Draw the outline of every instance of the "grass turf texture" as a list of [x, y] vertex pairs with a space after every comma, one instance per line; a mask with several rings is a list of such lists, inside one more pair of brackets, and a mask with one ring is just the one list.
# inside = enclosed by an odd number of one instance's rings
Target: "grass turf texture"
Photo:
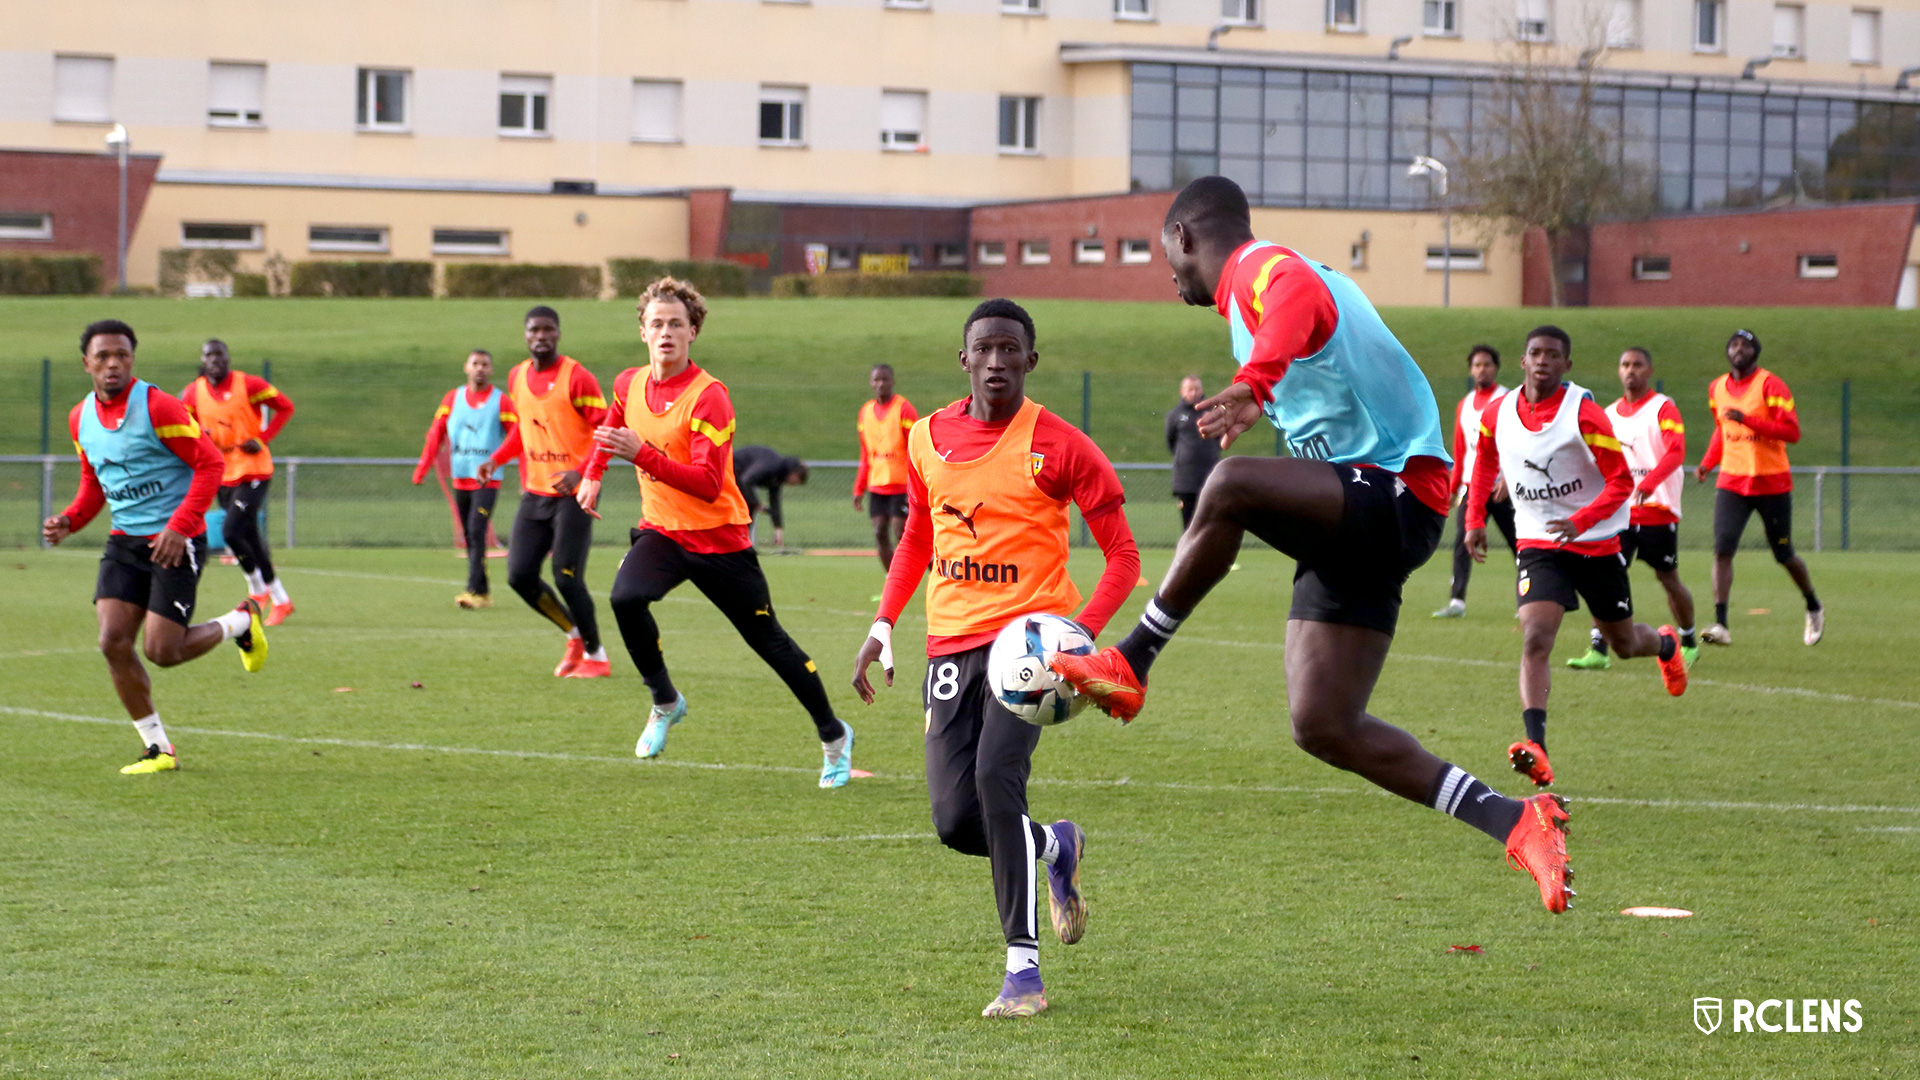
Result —
[[[1046, 735], [1035, 760], [1034, 813], [1088, 828], [1089, 935], [1069, 950], [1041, 934], [1053, 1010], [1032, 1022], [987, 1022], [976, 1015], [999, 985], [1002, 954], [985, 862], [945, 851], [931, 836], [920, 770], [918, 607], [902, 623], [899, 682], [867, 709], [844, 686], [879, 577], [866, 559], [773, 560], [766, 564], [783, 620], [820, 663], [834, 700], [859, 730], [856, 765], [879, 774], [831, 794], [814, 788], [818, 743], [787, 692], [690, 588], [659, 606], [668, 657], [693, 710], [658, 763], [632, 759], [646, 698], [616, 640], [615, 679], [554, 682], [558, 636], [504, 591], [492, 612], [457, 612], [458, 566], [442, 552], [301, 551], [282, 560], [301, 611], [273, 634], [268, 669], [246, 677], [228, 648], [154, 679], [184, 771], [139, 779], [116, 774], [139, 750], [91, 646], [95, 534], [65, 549], [8, 556], [8, 617], [0, 622], [0, 799], [9, 808], [0, 896], [0, 1058], [9, 1073], [167, 1077], [708, 1075], [713, 1076], [1893, 1076], [1920, 1070], [1914, 761], [1913, 597], [1920, 567], [1911, 557], [1825, 554], [1811, 564], [1833, 617], [1826, 644], [1806, 650], [1792, 586], [1761, 558], [1740, 562], [1733, 649], [1707, 651], [1686, 698], [1667, 699], [1648, 661], [1591, 674], [1557, 671], [1551, 746], [1574, 816], [1575, 910], [1553, 918], [1483, 836], [1309, 759], [1290, 744], [1277, 649], [1290, 565], [1252, 547], [1156, 667], [1148, 712], [1127, 730], [1093, 713]], [[1513, 684], [1518, 642], [1498, 571], [1482, 570], [1465, 621], [1429, 621], [1446, 572], [1438, 559], [1419, 573], [1374, 708], [1447, 758], [1516, 793], [1502, 750], [1519, 731]], [[1695, 998], [1858, 998], [1866, 1021], [1859, 1034], [1698, 1033]], [[202, 583], [203, 612], [239, 598], [238, 571], [215, 566]], [[1616, 914], [1635, 903], [1693, 908], [1689, 921], [1637, 920]], [[1579, 618], [1568, 619], [1556, 660], [1584, 645]], [[588, 578], [603, 598], [615, 562], [598, 555]], [[1658, 611], [1658, 588], [1638, 571], [1643, 618]], [[1075, 564], [1083, 589], [1098, 575], [1098, 557]]]

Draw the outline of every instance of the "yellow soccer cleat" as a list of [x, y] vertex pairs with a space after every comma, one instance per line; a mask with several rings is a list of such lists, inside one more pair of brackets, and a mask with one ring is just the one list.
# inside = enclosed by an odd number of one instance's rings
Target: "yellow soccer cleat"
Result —
[[483, 593], [474, 593], [469, 591], [458, 594], [455, 599], [456, 606], [466, 610], [479, 610], [491, 608], [493, 603], [489, 594]]
[[139, 775], [178, 770], [177, 756], [171, 743], [163, 748], [156, 744], [147, 746], [146, 752], [138, 761], [122, 768], [120, 772], [126, 775]]
[[269, 652], [260, 605], [251, 598], [237, 607], [236, 611], [246, 611], [249, 616], [249, 630], [233, 639], [240, 652], [240, 658], [244, 669], [248, 672], [258, 672], [265, 664]]

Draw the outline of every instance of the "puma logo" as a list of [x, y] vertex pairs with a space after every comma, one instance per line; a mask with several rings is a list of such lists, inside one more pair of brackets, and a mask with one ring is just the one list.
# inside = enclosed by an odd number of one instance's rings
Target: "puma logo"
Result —
[[984, 506], [984, 502], [978, 502], [970, 512], [963, 512], [944, 502], [940, 513], [950, 514], [966, 527], [973, 538], [977, 539], [978, 535], [974, 520], [980, 509]]
[[770, 606], [756, 609], [754, 613], [757, 616], [771, 616]]
[[1522, 459], [1522, 465], [1527, 468], [1539, 473], [1545, 478], [1547, 483], [1552, 484], [1553, 480], [1550, 472], [1551, 458], [1545, 467], [1538, 465], [1527, 459]]
[[188, 618], [190, 614], [189, 606], [185, 603], [180, 601], [174, 601], [173, 604], [180, 612], [183, 618]]

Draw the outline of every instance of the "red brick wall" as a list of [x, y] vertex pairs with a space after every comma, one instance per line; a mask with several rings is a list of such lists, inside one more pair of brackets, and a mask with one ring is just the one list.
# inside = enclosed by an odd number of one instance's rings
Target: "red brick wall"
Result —
[[698, 261], [712, 261], [720, 258], [725, 247], [731, 192], [729, 188], [694, 189], [688, 193], [689, 246], [689, 258]]
[[[53, 214], [53, 238], [48, 241], [0, 240], [0, 251], [97, 254], [104, 260], [103, 275], [109, 289], [118, 278], [118, 164], [116, 155], [69, 152], [0, 150], [0, 209]], [[131, 242], [160, 162], [160, 155], [134, 154], [128, 160], [128, 233]]]
[[[1159, 242], [1160, 228], [1174, 195], [1171, 191], [977, 207], [971, 213], [970, 269], [984, 279], [984, 293], [990, 296], [1173, 301], [1177, 299]], [[1074, 263], [1074, 241], [1097, 238], [1106, 247], [1106, 261], [1095, 266]], [[1120, 240], [1150, 240], [1154, 256], [1147, 264], [1121, 265]], [[1040, 266], [1020, 266], [1021, 241], [1049, 240], [1050, 262]], [[1005, 243], [1006, 266], [983, 266], [977, 261], [980, 244], [991, 240]]]
[[[1643, 222], [1606, 224], [1593, 227], [1590, 266], [1591, 302], [1595, 306], [1892, 306], [1915, 225], [1916, 204], [1909, 201], [1655, 219]], [[1797, 259], [1804, 254], [1837, 254], [1840, 276], [1832, 279], [1800, 279]], [[1632, 260], [1639, 255], [1665, 255], [1671, 258], [1671, 281], [1635, 281]]]

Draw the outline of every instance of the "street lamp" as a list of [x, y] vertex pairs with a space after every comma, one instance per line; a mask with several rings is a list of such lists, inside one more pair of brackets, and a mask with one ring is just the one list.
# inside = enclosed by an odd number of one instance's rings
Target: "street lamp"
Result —
[[1408, 171], [1408, 177], [1428, 177], [1430, 185], [1437, 183], [1437, 192], [1442, 202], [1443, 216], [1443, 307], [1450, 307], [1451, 237], [1450, 216], [1450, 200], [1448, 196], [1448, 169], [1444, 164], [1432, 157], [1422, 155], [1414, 157]]
[[126, 269], [128, 238], [128, 154], [131, 143], [125, 126], [117, 122], [105, 137], [105, 144], [117, 152], [119, 175], [118, 198], [118, 233], [117, 290], [123, 292], [127, 289], [127, 274]]

